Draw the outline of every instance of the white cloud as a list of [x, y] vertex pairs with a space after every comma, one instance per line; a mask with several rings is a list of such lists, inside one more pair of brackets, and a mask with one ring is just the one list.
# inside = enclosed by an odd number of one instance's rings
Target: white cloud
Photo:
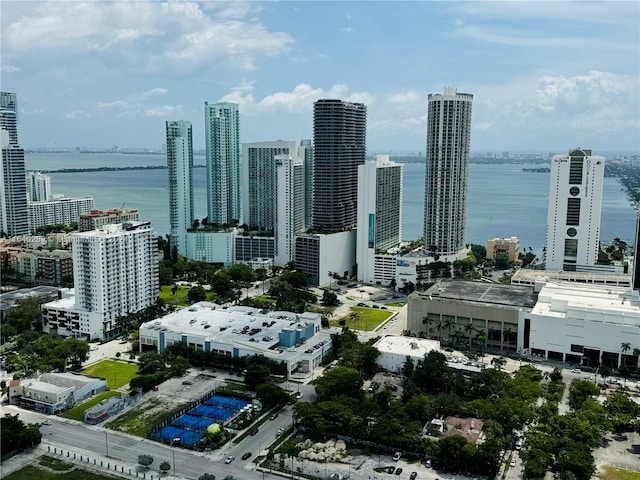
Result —
[[636, 51], [636, 46], [624, 43], [599, 39], [583, 37], [540, 35], [540, 32], [533, 30], [499, 29], [486, 28], [475, 26], [461, 26], [452, 31], [455, 36], [465, 37], [486, 42], [493, 43], [515, 47], [534, 48], [567, 48], [584, 49], [585, 45], [589, 45], [589, 48], [596, 49], [604, 49], [620, 51]]
[[91, 118], [92, 116], [90, 112], [83, 110], [81, 110], [77, 109], [79, 110], [74, 110], [65, 114], [65, 118], [70, 119], [76, 119]]
[[481, 2], [452, 2], [445, 5], [470, 18], [487, 18], [491, 19], [506, 18], [515, 19], [522, 18], [527, 20], [534, 19], [551, 19], [583, 22], [591, 24], [625, 24], [637, 29], [637, 17], [640, 12], [638, 2], [620, 1], [590, 2], [564, 1], [514, 1], [508, 2], [500, 1], [494, 2], [485, 1]]
[[1, 72], [10, 73], [15, 73], [21, 71], [21, 68], [17, 66], [13, 65], [2, 65], [1, 67], [0, 65], [0, 70]]
[[530, 148], [534, 144], [552, 146], [588, 144], [594, 148], [601, 144], [612, 145], [623, 140], [628, 145], [628, 139], [640, 137], [640, 93], [637, 88], [640, 78], [593, 70], [584, 74], [571, 76], [557, 75], [548, 75], [519, 79], [510, 84], [495, 86], [476, 86], [469, 89], [474, 96], [472, 129], [476, 132], [481, 131], [483, 135], [473, 137], [472, 143], [480, 142], [497, 145], [504, 144], [506, 138], [517, 144], [522, 142], [522, 148]]
[[120, 117], [166, 117], [172, 115], [179, 115], [182, 111], [182, 105], [163, 105], [157, 103], [158, 97], [164, 96], [168, 91], [166, 88], [156, 87], [143, 92], [136, 92], [129, 95], [124, 98], [107, 101], [100, 101], [82, 105], [82, 108], [77, 108], [66, 114], [66, 118], [74, 119], [95, 116], [109, 117], [114, 115]]
[[[235, 67], [253, 69], [256, 56], [275, 56], [287, 51], [294, 41], [287, 33], [270, 31], [256, 19], [246, 17], [260, 10], [245, 2], [233, 2], [214, 8], [203, 9], [195, 2], [147, 2], [132, 1], [93, 2], [49, 1], [34, 4], [34, 8], [4, 21], [2, 30], [3, 54], [26, 63], [35, 59], [59, 60], [70, 66], [82, 64], [81, 60], [102, 62], [106, 64], [118, 64], [119, 68], [138, 72], [146, 70], [182, 75], [209, 68], [222, 62]], [[154, 49], [148, 49], [151, 42]]]
[[347, 85], [341, 84], [336, 84], [325, 90], [319, 87], [315, 88], [306, 83], [301, 83], [295, 86], [290, 92], [276, 92], [268, 95], [256, 102], [252, 91], [254, 87], [250, 84], [244, 82], [220, 100], [239, 104], [243, 113], [274, 112], [299, 113], [310, 112], [316, 100], [324, 98], [338, 98], [345, 101], [363, 103], [369, 107], [374, 101], [374, 96], [366, 92], [355, 92], [349, 93]]
[[167, 118], [169, 116], [174, 114], [178, 110], [180, 110], [181, 106], [175, 106], [166, 105], [145, 109], [143, 113], [144, 116], [157, 117], [163, 117]]
[[142, 98], [148, 98], [150, 97], [164, 95], [168, 93], [168, 90], [165, 88], [156, 87], [149, 90], [140, 94], [141, 99]]

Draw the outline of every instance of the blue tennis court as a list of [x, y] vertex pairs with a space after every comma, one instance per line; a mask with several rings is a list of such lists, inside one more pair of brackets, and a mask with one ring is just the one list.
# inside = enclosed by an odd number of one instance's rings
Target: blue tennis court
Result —
[[173, 420], [171, 424], [163, 427], [152, 436], [170, 442], [179, 437], [182, 444], [188, 446], [192, 446], [199, 442], [203, 437], [207, 427], [214, 423], [223, 423], [231, 418], [252, 402], [218, 395], [215, 395], [202, 404], [198, 405], [179, 417]]
[[219, 422], [223, 422], [227, 420], [237, 413], [236, 411], [213, 407], [208, 405], [203, 404], [196, 407], [189, 411], [189, 415], [204, 417], [215, 420]]

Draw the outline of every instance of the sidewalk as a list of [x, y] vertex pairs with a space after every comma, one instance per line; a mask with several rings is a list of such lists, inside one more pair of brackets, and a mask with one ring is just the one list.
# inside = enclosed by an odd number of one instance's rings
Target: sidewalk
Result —
[[4, 477], [27, 466], [38, 466], [40, 456], [48, 456], [81, 468], [87, 470], [102, 474], [107, 474], [124, 478], [138, 478], [148, 480], [184, 480], [183, 476], [173, 476], [170, 472], [161, 474], [157, 469], [158, 465], [154, 465], [150, 468], [145, 468], [140, 465], [113, 459], [77, 448], [69, 448], [57, 446], [44, 441], [41, 444], [30, 450], [19, 454], [4, 462], [0, 467], [0, 477]]

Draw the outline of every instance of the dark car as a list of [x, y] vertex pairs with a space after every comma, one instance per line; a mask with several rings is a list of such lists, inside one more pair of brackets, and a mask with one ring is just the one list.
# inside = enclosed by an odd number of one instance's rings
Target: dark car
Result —
[[245, 460], [251, 457], [252, 455], [252, 453], [250, 452], [246, 452], [246, 453], [242, 455], [241, 459], [244, 460]]
[[255, 428], [250, 431], [250, 435], [253, 436], [257, 434], [259, 430], [258, 428]]
[[182, 382], [182, 385], [192, 385], [192, 382], [187, 380], [186, 380]]
[[409, 478], [411, 479], [409, 480], [415, 480], [417, 477], [417, 471], [416, 473], [415, 471], [411, 473]]
[[403, 469], [400, 467], [396, 469], [395, 474], [396, 475], [400, 475], [402, 473]]
[[394, 473], [395, 469], [395, 467], [393, 466], [389, 466], [387, 469], [387, 473], [392, 474]]

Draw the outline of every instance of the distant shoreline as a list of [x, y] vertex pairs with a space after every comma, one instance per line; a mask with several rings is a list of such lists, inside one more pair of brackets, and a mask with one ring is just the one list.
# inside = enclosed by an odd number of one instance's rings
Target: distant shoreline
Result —
[[[167, 169], [167, 165], [158, 165], [154, 166], [142, 166], [120, 167], [99, 167], [77, 168], [51, 169], [43, 170], [44, 169], [30, 170], [27, 171], [36, 171], [42, 173], [74, 173], [110, 171], [155, 170], [162, 170]], [[206, 165], [194, 165], [193, 168], [204, 168]]]

